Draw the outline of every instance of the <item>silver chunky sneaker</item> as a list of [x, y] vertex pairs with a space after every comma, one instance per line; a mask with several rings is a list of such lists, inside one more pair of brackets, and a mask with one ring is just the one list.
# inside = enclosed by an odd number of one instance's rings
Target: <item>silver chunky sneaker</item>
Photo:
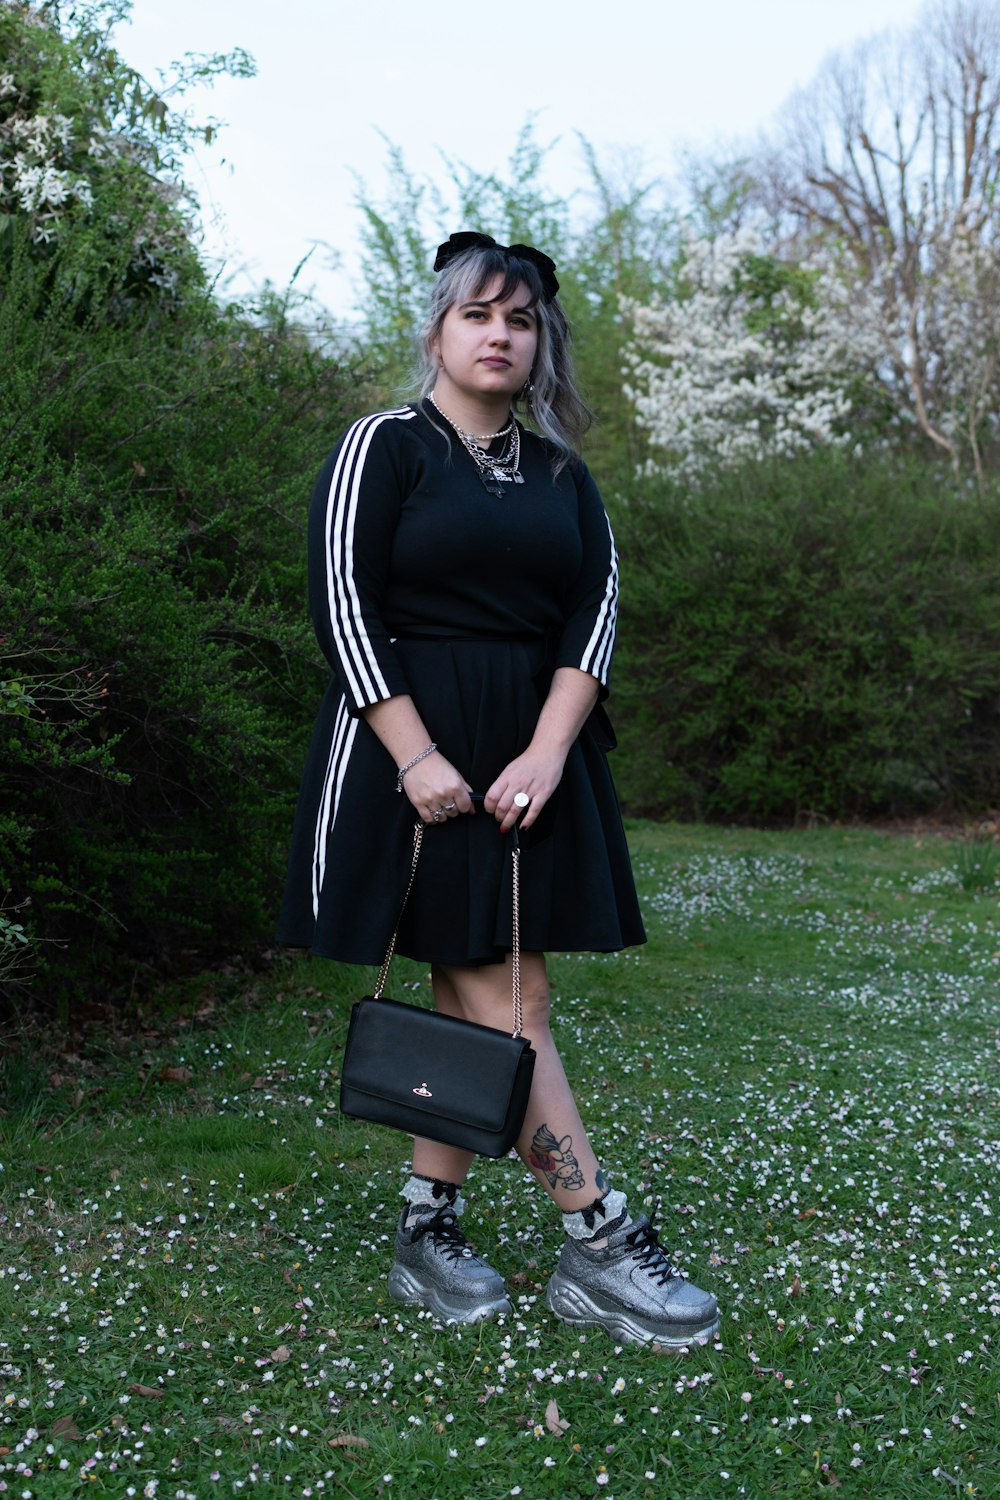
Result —
[[501, 1276], [473, 1252], [460, 1228], [454, 1208], [447, 1205], [434, 1211], [415, 1216], [407, 1223], [408, 1208], [403, 1210], [396, 1238], [395, 1262], [389, 1274], [388, 1291], [399, 1302], [426, 1307], [444, 1322], [475, 1323], [513, 1310]]
[[644, 1215], [622, 1228], [609, 1232], [605, 1249], [584, 1248], [578, 1240], [567, 1239], [547, 1288], [546, 1301], [552, 1313], [573, 1326], [601, 1326], [620, 1343], [633, 1342], [677, 1350], [719, 1332], [717, 1298], [691, 1284], [677, 1270], [660, 1245], [654, 1224]]

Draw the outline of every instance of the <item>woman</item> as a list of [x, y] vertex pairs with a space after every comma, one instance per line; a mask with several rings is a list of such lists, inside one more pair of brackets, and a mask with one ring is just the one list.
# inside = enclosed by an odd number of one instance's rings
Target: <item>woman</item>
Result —
[[[310, 522], [310, 594], [314, 624], [334, 674], [314, 735], [299, 806], [281, 928], [281, 940], [348, 963], [379, 964], [384, 954], [408, 874], [414, 813], [429, 826], [412, 894], [400, 925], [397, 951], [430, 963], [437, 1010], [502, 1029], [509, 1020], [511, 985], [507, 833], [518, 823], [520, 844], [523, 1028], [536, 1052], [535, 1076], [518, 1152], [561, 1211], [567, 1239], [546, 1293], [550, 1310], [570, 1324], [603, 1326], [617, 1339], [679, 1347], [717, 1331], [717, 1301], [675, 1272], [646, 1216], [631, 1217], [624, 1193], [607, 1183], [589, 1143], [550, 1032], [545, 949], [611, 951], [645, 939], [605, 749], [612, 743], [602, 707], [614, 638], [617, 574], [614, 545], [600, 497], [576, 451], [588, 416], [575, 390], [554, 263], [531, 246], [500, 246], [487, 235], [461, 232], [440, 247], [434, 268], [439, 274], [422, 338], [424, 377], [420, 402], [364, 417], [348, 431], [319, 476]], [[459, 1225], [469, 1152], [417, 1138], [388, 1283], [392, 1296], [459, 1323], [511, 1310], [503, 1280], [467, 1243]], [[524, 409], [535, 431], [520, 426], [514, 408]]]

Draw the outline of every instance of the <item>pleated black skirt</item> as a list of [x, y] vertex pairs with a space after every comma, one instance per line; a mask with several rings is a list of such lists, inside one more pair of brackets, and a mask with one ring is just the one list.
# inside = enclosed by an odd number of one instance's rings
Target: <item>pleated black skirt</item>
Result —
[[[279, 942], [342, 961], [370, 965], [382, 962], [409, 878], [415, 813], [406, 796], [396, 793], [396, 764], [363, 720], [349, 714], [338, 690], [331, 685], [317, 721], [297, 809], [288, 877], [279, 927]], [[525, 951], [613, 951], [645, 940], [619, 808], [607, 761], [610, 738], [603, 710], [596, 710], [569, 752], [561, 784], [534, 826], [521, 836], [521, 945]], [[527, 748], [550, 680], [542, 642], [445, 639], [399, 639], [395, 644], [418, 708], [441, 751], [482, 794], [508, 762]], [[475, 813], [427, 827], [414, 886], [400, 926], [397, 952], [422, 961], [465, 966], [499, 962], [512, 947], [511, 841], [479, 804]]]

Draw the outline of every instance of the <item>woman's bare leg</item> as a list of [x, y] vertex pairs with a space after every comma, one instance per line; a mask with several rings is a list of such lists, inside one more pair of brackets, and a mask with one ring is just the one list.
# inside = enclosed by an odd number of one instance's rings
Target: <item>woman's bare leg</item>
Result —
[[[567, 1239], [546, 1290], [546, 1302], [556, 1315], [573, 1326], [602, 1326], [617, 1340], [681, 1348], [718, 1330], [718, 1310], [715, 1298], [678, 1275], [646, 1218], [631, 1219], [623, 1192], [610, 1190], [599, 1168], [570, 1089], [549, 1026], [549, 990], [543, 954], [522, 954], [523, 1029], [537, 1055], [526, 1119], [517, 1144], [518, 1154], [561, 1210]], [[473, 969], [434, 966], [435, 997], [440, 1010], [483, 1025], [506, 1028], [511, 1014], [511, 963]], [[401, 1299], [435, 1307], [435, 1299], [451, 1294], [462, 1318], [471, 1322], [509, 1306], [492, 1270], [481, 1261], [468, 1262], [475, 1290], [453, 1292], [436, 1266], [427, 1270], [428, 1255], [403, 1286], [407, 1271], [398, 1260], [390, 1276], [390, 1291]], [[462, 1183], [471, 1155], [421, 1139], [414, 1146], [414, 1172], [445, 1182]]]
[[[515, 1146], [519, 1155], [563, 1212], [587, 1206], [602, 1194], [606, 1185], [589, 1142], [549, 1028], [549, 989], [543, 954], [522, 954], [521, 973], [524, 1035], [530, 1039], [536, 1058], [531, 1094], [522, 1132]], [[434, 992], [438, 1010], [502, 1030], [510, 1025], [512, 985], [511, 960], [474, 969], [434, 965]], [[461, 1183], [472, 1159], [471, 1154], [421, 1139], [414, 1144], [414, 1170], [421, 1175]]]

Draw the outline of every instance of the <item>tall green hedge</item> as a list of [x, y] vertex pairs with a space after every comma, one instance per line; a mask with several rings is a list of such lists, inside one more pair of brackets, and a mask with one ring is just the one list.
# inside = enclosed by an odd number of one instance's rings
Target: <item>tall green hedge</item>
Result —
[[114, 257], [81, 277], [71, 235], [57, 255], [41, 265], [23, 242], [0, 296], [0, 721], [0, 983], [34, 980], [35, 994], [53, 1001], [100, 984], [117, 993], [141, 978], [258, 943], [272, 928], [299, 767], [323, 677], [305, 614], [305, 516], [312, 475], [361, 397], [353, 370], [301, 334], [277, 301], [249, 311], [221, 308], [195, 280], [181, 297], [123, 297]]
[[623, 559], [622, 617], [612, 705], [621, 743], [616, 766], [623, 802], [631, 812], [751, 820], [910, 814], [927, 808], [980, 809], [1000, 802], [1000, 488], [981, 496], [962, 490], [936, 468], [884, 458], [851, 459], [829, 452], [769, 466], [753, 465], [695, 494], [667, 481], [647, 481], [612, 506]]

